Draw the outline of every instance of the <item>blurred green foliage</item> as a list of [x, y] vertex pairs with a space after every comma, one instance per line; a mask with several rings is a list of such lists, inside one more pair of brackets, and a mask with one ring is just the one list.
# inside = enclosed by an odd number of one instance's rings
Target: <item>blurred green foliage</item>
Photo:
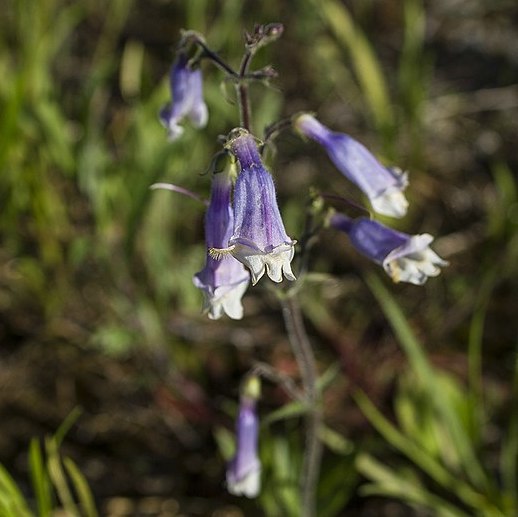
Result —
[[[33, 494], [29, 497], [25, 496], [22, 490], [1, 464], [0, 467], [0, 516], [5, 517], [46, 517], [54, 514], [58, 509], [62, 509], [67, 515], [74, 516], [94, 517], [98, 516], [93, 496], [86, 480], [72, 459], [68, 457], [62, 457], [59, 448], [69, 428], [79, 416], [79, 411], [73, 411], [63, 423], [54, 436], [46, 437], [43, 448], [36, 438], [31, 441], [28, 456], [29, 470], [32, 483]], [[34, 499], [37, 512], [30, 510]]]
[[[357, 394], [357, 400], [362, 410], [388, 443], [410, 460], [411, 466], [393, 468], [383, 465], [368, 454], [361, 454], [358, 459], [358, 467], [373, 483], [364, 487], [364, 493], [387, 495], [399, 498], [412, 505], [428, 508], [437, 515], [452, 516], [479, 515], [503, 516], [515, 514], [518, 510], [516, 477], [518, 472], [518, 452], [515, 432], [518, 416], [516, 406], [508, 413], [506, 435], [501, 445], [497, 476], [480, 437], [488, 423], [481, 415], [484, 405], [480, 391], [481, 371], [476, 371], [471, 388], [463, 388], [454, 377], [431, 366], [421, 346], [393, 298], [375, 277], [370, 277], [368, 283], [384, 310], [409, 360], [409, 371], [401, 377], [394, 403], [399, 429], [384, 417], [361, 392]], [[425, 488], [419, 469], [437, 484], [437, 490]], [[470, 360], [478, 363], [478, 353], [471, 348]], [[503, 486], [497, 487], [495, 479], [503, 480]], [[518, 361], [515, 365], [515, 379], [518, 378]], [[474, 322], [480, 317], [476, 313]]]
[[[279, 89], [253, 85], [254, 128], [259, 136], [266, 125], [297, 110], [318, 110], [326, 121], [371, 145], [385, 160], [410, 168], [412, 211], [400, 229], [441, 234], [436, 248], [451, 261], [451, 269], [416, 296], [415, 288], [396, 286], [392, 296], [370, 275], [368, 283], [391, 324], [409, 365], [397, 380], [388, 367], [365, 368], [365, 387], [397, 385], [392, 405], [396, 425], [359, 391], [355, 399], [380, 436], [364, 443], [333, 414], [326, 415], [347, 437], [328, 425], [323, 437], [327, 448], [319, 491], [321, 515], [337, 515], [355, 498], [360, 474], [369, 480], [362, 493], [388, 496], [439, 515], [511, 515], [518, 512], [516, 459], [518, 449], [516, 404], [507, 409], [517, 395], [515, 319], [518, 253], [518, 202], [515, 147], [508, 143], [516, 131], [509, 79], [516, 70], [489, 78], [447, 76], [455, 71], [450, 41], [470, 41], [460, 26], [452, 37], [446, 27], [457, 17], [446, 9], [414, 0], [395, 3], [297, 0], [296, 9], [281, 2], [258, 5], [237, 0], [176, 2], [22, 0], [8, 1], [0, 21], [0, 238], [0, 311], [3, 316], [3, 336], [10, 348], [25, 340], [47, 345], [59, 339], [121, 359], [141, 353], [170, 360], [166, 368], [190, 373], [204, 385], [206, 355], [191, 351], [192, 332], [205, 344], [212, 342], [199, 313], [201, 298], [190, 280], [203, 263], [203, 206], [168, 192], [151, 192], [148, 186], [157, 181], [171, 181], [207, 196], [210, 178], [203, 174], [218, 148], [217, 137], [237, 124], [233, 94], [219, 72], [204, 66], [205, 93], [210, 112], [209, 127], [201, 133], [187, 128], [183, 139], [171, 145], [157, 119], [158, 110], [169, 98], [167, 74], [180, 27], [203, 31], [210, 45], [235, 64], [239, 61], [243, 29], [257, 22], [282, 21], [287, 27], [282, 41], [258, 55], [258, 66], [272, 62], [280, 74]], [[373, 331], [381, 344], [393, 340], [356, 271], [367, 264], [335, 244], [336, 237], [324, 236], [314, 251], [315, 282], [307, 280], [302, 293], [323, 368], [337, 360], [325, 341], [332, 334], [368, 344]], [[302, 455], [296, 407], [288, 405], [271, 412], [261, 438], [267, 484], [258, 503], [268, 515], [298, 515], [296, 478]], [[343, 182], [314, 147], [306, 150], [290, 136], [278, 144], [273, 167], [290, 235], [301, 229], [304, 215], [303, 195], [312, 184], [329, 191], [343, 193]], [[47, 515], [53, 503], [51, 485], [70, 514], [75, 504], [67, 485], [71, 481], [87, 515], [95, 515], [87, 485], [71, 460], [59, 458], [56, 441], [49, 440], [43, 448], [34, 440], [29, 455], [38, 515]], [[279, 330], [266, 289], [246, 296], [252, 324], [224, 324], [228, 330], [251, 331], [265, 309], [270, 319], [265, 325], [275, 343]], [[6, 515], [30, 515], [29, 505], [8, 472], [1, 470], [0, 506]], [[472, 24], [495, 20], [496, 28], [513, 8], [505, 3], [491, 10], [481, 1], [471, 10]], [[434, 365], [401, 310], [432, 344], [444, 367]], [[462, 355], [460, 374], [448, 366], [453, 351]], [[497, 450], [491, 445], [486, 429], [495, 418]], [[511, 109], [491, 99], [492, 87], [500, 100], [511, 94]], [[359, 346], [350, 349], [367, 365], [371, 365]], [[496, 396], [487, 388], [499, 383]], [[480, 52], [488, 60], [492, 50]]]

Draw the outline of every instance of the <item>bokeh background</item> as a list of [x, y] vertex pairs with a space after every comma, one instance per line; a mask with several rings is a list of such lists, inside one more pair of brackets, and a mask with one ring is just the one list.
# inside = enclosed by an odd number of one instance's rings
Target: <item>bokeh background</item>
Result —
[[[236, 67], [242, 55], [243, 31], [256, 23], [283, 22], [285, 35], [257, 55], [256, 68], [272, 64], [280, 75], [270, 86], [252, 85], [253, 125], [259, 137], [266, 125], [301, 110], [315, 111], [326, 124], [363, 142], [385, 162], [409, 171], [411, 211], [403, 221], [384, 220], [403, 231], [436, 235], [435, 248], [451, 265], [423, 287], [391, 284], [379, 269], [355, 253], [342, 235], [325, 230], [310, 252], [311, 277], [299, 294], [324, 383], [326, 448], [319, 494], [320, 515], [512, 515], [518, 508], [516, 459], [518, 448], [517, 370], [518, 208], [518, 6], [513, 0], [390, 0], [298, 0], [293, 2], [125, 0], [2, 0], [0, 24], [0, 460], [32, 505], [36, 505], [28, 458], [29, 440], [53, 435], [69, 415], [75, 415], [61, 445], [61, 454], [72, 458], [88, 481], [101, 515], [297, 515], [296, 481], [302, 453], [302, 419], [280, 387], [266, 383], [260, 405], [264, 493], [257, 502], [227, 496], [223, 483], [241, 376], [259, 359], [298, 379], [276, 298], [264, 280], [245, 295], [245, 319], [210, 321], [200, 313], [201, 297], [190, 279], [203, 265], [203, 206], [173, 193], [148, 189], [153, 182], [169, 181], [208, 196], [211, 178], [204, 173], [219, 148], [218, 137], [239, 124], [233, 92], [219, 70], [204, 61], [205, 94], [211, 117], [205, 131], [187, 128], [182, 139], [170, 144], [156, 114], [169, 97], [168, 74], [181, 27], [198, 30], [223, 57]], [[289, 132], [282, 134], [269, 161], [289, 235], [298, 238], [303, 230], [310, 188], [362, 202], [360, 195], [333, 167], [322, 150]]]

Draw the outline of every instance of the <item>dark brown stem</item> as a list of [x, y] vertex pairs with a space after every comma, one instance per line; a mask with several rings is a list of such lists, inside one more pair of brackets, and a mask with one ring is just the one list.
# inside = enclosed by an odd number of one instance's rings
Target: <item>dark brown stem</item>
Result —
[[203, 56], [209, 59], [217, 66], [224, 71], [230, 76], [234, 78], [238, 78], [238, 73], [229, 66], [218, 54], [214, 52], [210, 49], [202, 42], [197, 42], [203, 50]]
[[246, 77], [254, 53], [251, 49], [247, 49], [244, 55], [241, 63], [237, 85], [237, 93], [240, 112], [240, 126], [250, 131], [251, 127], [251, 112], [248, 91], [248, 82], [245, 77]]

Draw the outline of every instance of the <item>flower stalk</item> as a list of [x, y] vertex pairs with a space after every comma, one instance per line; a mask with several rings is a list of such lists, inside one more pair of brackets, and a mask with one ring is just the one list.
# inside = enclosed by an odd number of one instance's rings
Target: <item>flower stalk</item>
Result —
[[304, 325], [301, 308], [294, 294], [288, 294], [281, 302], [284, 321], [291, 347], [297, 362], [301, 377], [308, 410], [306, 415], [305, 434], [305, 451], [300, 486], [301, 496], [301, 517], [313, 517], [317, 516], [316, 501], [316, 492], [320, 471], [322, 452], [322, 444], [319, 437], [319, 432], [322, 422], [322, 411], [320, 401], [320, 396], [317, 385], [317, 371], [315, 357]]

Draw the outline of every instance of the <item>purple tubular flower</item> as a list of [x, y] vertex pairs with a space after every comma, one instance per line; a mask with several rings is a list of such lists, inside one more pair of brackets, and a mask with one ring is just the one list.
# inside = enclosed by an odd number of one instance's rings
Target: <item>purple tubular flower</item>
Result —
[[260, 489], [260, 481], [261, 465], [258, 454], [259, 421], [256, 409], [256, 400], [244, 394], [241, 398], [239, 411], [236, 423], [236, 439], [237, 443], [235, 456], [228, 464], [226, 473], [227, 487], [228, 491], [234, 495], [243, 495], [250, 498], [256, 497], [259, 493]]
[[381, 265], [394, 282], [407, 282], [417, 285], [423, 285], [429, 277], [434, 277], [440, 275], [440, 268], [449, 264], [428, 247], [434, 239], [430, 234], [410, 235], [396, 231], [377, 222], [365, 218], [351, 219], [341, 214], [334, 214], [330, 220], [331, 226], [348, 234], [353, 245], [358, 251], [373, 261]]
[[408, 184], [407, 174], [402, 172], [398, 169], [384, 167], [362, 144], [345, 134], [331, 131], [310, 114], [302, 114], [297, 117], [294, 122], [295, 127], [300, 133], [322, 145], [337, 168], [366, 194], [375, 212], [392, 217], [402, 217], [406, 214], [408, 203], [403, 193]]
[[244, 129], [239, 128], [232, 132], [226, 145], [236, 158], [241, 170], [237, 178], [234, 193], [234, 224], [233, 233], [229, 240], [227, 249], [213, 249], [212, 253], [214, 257], [230, 253], [251, 271], [252, 283], [256, 284], [266, 271], [271, 280], [281, 283], [283, 275], [289, 280], [295, 280], [290, 264], [294, 254], [294, 240], [287, 236], [277, 203], [273, 179], [262, 163], [254, 137]]
[[[250, 275], [240, 262], [229, 255], [216, 260], [207, 252], [205, 267], [193, 277], [193, 284], [204, 292], [204, 310], [210, 319], [219, 319], [224, 313], [233, 319], [240, 319], [244, 316], [241, 300], [248, 286]], [[230, 202], [232, 182], [227, 172], [222, 172], [214, 175], [212, 183], [211, 198], [205, 217], [205, 237], [207, 249], [227, 246], [233, 227], [233, 215]]]
[[179, 123], [187, 116], [196, 128], [202, 128], [207, 124], [208, 116], [208, 110], [203, 98], [202, 74], [200, 69], [193, 69], [189, 66], [187, 57], [184, 52], [180, 52], [172, 67], [170, 74], [170, 86], [173, 100], [171, 104], [166, 105], [160, 112], [160, 120], [167, 129], [170, 141], [175, 140], [183, 134], [183, 128]]

